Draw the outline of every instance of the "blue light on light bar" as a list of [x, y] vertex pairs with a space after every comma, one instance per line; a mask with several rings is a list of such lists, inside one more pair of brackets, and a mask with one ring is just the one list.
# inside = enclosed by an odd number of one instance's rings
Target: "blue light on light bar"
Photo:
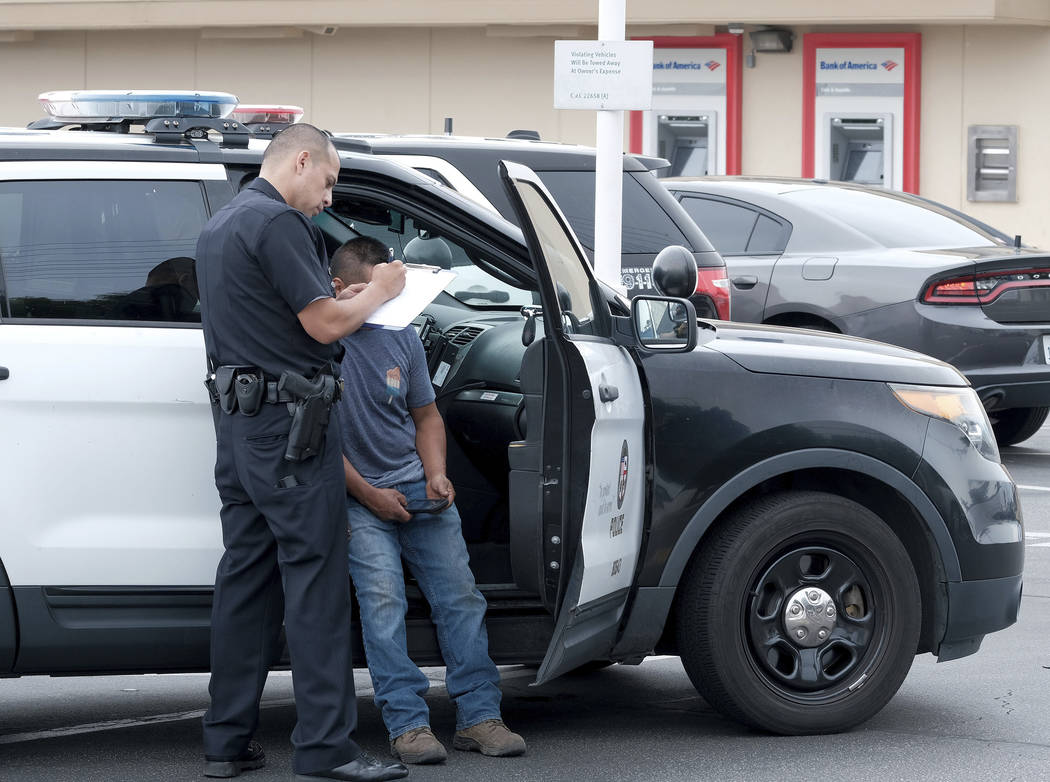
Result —
[[46, 113], [54, 119], [69, 122], [110, 121], [128, 119], [144, 120], [154, 117], [190, 117], [223, 118], [229, 115], [238, 104], [237, 97], [229, 93], [167, 90], [77, 90], [45, 92], [39, 95], [39, 99]]

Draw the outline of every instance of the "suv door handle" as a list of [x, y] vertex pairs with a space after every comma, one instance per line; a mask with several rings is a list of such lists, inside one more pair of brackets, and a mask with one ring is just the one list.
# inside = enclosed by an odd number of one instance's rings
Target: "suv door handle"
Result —
[[599, 398], [604, 403], [609, 403], [617, 399], [619, 395], [619, 392], [617, 387], [613, 385], [599, 384]]
[[758, 277], [754, 275], [742, 275], [733, 278], [731, 280], [734, 287], [744, 290], [752, 289], [758, 282]]
[[9, 369], [6, 367], [0, 366], [0, 380], [5, 380], [9, 378], [10, 374]]

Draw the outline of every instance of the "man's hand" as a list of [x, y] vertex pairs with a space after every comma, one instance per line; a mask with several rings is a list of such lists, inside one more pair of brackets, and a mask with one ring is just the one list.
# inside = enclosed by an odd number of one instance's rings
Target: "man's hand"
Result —
[[386, 263], [378, 264], [374, 267], [370, 284], [381, 292], [384, 296], [384, 302], [398, 295], [404, 287], [406, 278], [406, 271], [403, 263], [397, 260]]
[[362, 503], [380, 520], [391, 522], [406, 522], [411, 520], [411, 515], [405, 510], [404, 506], [407, 502], [406, 497], [400, 492], [395, 489], [380, 489], [374, 488], [363, 498]]
[[426, 485], [426, 494], [429, 499], [446, 499], [450, 507], [455, 497], [454, 487], [448, 478], [443, 474], [438, 474], [428, 478]]
[[368, 287], [368, 283], [354, 283], [344, 287], [342, 291], [335, 297], [341, 301], [351, 299]]

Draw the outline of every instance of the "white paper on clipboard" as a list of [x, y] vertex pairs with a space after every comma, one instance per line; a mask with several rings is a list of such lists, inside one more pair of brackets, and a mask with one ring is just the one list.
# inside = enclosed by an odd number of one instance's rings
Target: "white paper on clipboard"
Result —
[[435, 267], [410, 265], [406, 264], [406, 281], [404, 289], [398, 296], [384, 303], [366, 320], [365, 325], [370, 327], [397, 330], [407, 327], [422, 311], [456, 276], [455, 272]]

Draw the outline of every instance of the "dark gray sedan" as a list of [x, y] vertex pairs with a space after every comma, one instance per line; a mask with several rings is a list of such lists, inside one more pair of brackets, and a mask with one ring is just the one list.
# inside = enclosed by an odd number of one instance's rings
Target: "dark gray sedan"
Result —
[[1015, 248], [1011, 238], [959, 212], [915, 196], [842, 183], [787, 179], [736, 177], [662, 180], [725, 259], [731, 286], [733, 320], [793, 326], [837, 332], [895, 344], [945, 360], [960, 369], [973, 385], [991, 416], [999, 445], [1017, 444], [1034, 434], [1046, 419], [1050, 403], [1050, 253], [1027, 247]]

